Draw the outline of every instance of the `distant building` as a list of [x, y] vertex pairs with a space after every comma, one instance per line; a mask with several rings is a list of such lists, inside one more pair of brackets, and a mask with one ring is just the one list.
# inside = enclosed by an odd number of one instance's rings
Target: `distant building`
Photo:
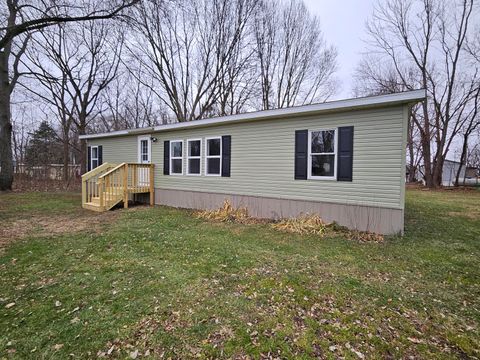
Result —
[[[465, 167], [465, 165], [461, 166], [460, 162], [449, 160], [445, 160], [444, 163], [442, 175], [442, 186], [454, 186], [457, 173], [460, 166], [461, 168], [459, 178], [459, 185], [474, 185], [479, 183], [478, 176], [478, 169], [473, 167]], [[425, 185], [424, 171], [424, 167], [423, 165], [419, 167], [417, 173], [416, 178], [422, 181]]]

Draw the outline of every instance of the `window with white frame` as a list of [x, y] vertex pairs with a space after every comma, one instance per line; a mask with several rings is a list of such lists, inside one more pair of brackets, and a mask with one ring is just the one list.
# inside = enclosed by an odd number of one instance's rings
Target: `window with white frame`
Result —
[[201, 139], [188, 139], [187, 142], [187, 175], [201, 175]]
[[221, 160], [222, 150], [221, 141], [221, 137], [216, 137], [214, 138], [206, 138], [206, 155], [205, 157], [206, 161], [206, 165], [205, 174], [211, 176], [221, 176]]
[[140, 139], [141, 151], [141, 161], [144, 162], [148, 162], [149, 160], [148, 141], [149, 140], [143, 139], [141, 141]]
[[183, 141], [181, 140], [172, 140], [174, 141], [170, 141], [170, 174], [175, 175], [182, 175], [183, 173]]
[[309, 146], [308, 169], [308, 177], [314, 179], [336, 179], [336, 159], [337, 153], [336, 129], [326, 129], [328, 130], [309, 131]]
[[92, 146], [91, 149], [91, 168], [92, 170], [98, 167], [98, 146]]

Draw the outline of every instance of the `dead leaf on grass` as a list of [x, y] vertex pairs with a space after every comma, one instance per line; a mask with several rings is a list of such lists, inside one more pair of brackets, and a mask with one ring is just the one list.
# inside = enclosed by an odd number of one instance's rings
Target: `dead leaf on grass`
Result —
[[417, 344], [423, 343], [424, 341], [420, 339], [413, 337], [408, 337], [407, 339], [411, 342]]

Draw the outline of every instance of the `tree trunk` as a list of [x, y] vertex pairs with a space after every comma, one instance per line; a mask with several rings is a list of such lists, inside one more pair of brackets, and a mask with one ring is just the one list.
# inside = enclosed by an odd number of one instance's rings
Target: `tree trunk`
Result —
[[414, 183], [416, 180], [416, 168], [414, 162], [415, 161], [411, 159], [410, 161], [409, 168], [409, 173], [408, 182], [410, 183]]
[[442, 154], [439, 154], [437, 158], [435, 160], [432, 180], [433, 178], [433, 187], [436, 188], [442, 186], [442, 179], [444, 160], [445, 160]]
[[69, 175], [69, 140], [68, 131], [64, 134], [63, 141], [63, 179], [66, 185], [67, 183], [68, 185]]
[[[86, 155], [87, 151], [87, 147], [86, 140], [82, 139], [81, 141], [80, 139], [80, 166], [81, 174], [83, 174], [87, 172], [87, 167], [86, 165], [87, 159]], [[85, 135], [86, 131], [86, 128], [85, 121], [82, 120], [84, 119], [80, 119], [80, 125], [78, 129], [79, 136], [80, 135]]]
[[416, 171], [414, 155], [414, 148], [413, 129], [414, 125], [410, 115], [409, 117], [408, 124], [408, 128], [407, 132], [408, 136], [408, 141], [407, 146], [409, 154], [409, 174], [408, 181], [409, 183], [413, 183], [416, 179]]
[[10, 89], [8, 73], [8, 56], [2, 51], [0, 51], [0, 191], [11, 190], [13, 181], [13, 170], [12, 147], [12, 129], [10, 103]]
[[[462, 167], [465, 163], [465, 169], [466, 167], [466, 158], [468, 146], [468, 136], [469, 136], [466, 132], [463, 137], [462, 153], [461, 154], [460, 161], [460, 165], [457, 171], [455, 181], [455, 187], [459, 187], [459, 180], [462, 168]], [[465, 176], [464, 178], [464, 184], [465, 182]]]
[[[423, 105], [422, 105], [424, 117], [424, 123], [423, 130], [421, 134], [421, 141], [424, 163], [424, 171], [425, 183], [428, 188], [434, 188], [434, 183], [432, 173], [431, 151], [430, 132], [429, 115], [427, 105], [427, 101], [424, 101]], [[426, 84], [426, 80], [424, 78], [424, 84]]]

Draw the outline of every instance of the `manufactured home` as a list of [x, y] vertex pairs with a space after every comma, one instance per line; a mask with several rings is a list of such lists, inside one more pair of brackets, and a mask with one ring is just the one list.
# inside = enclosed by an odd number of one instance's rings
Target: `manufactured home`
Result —
[[151, 127], [80, 136], [87, 141], [88, 155], [88, 172], [82, 176], [82, 203], [85, 208], [98, 211], [107, 210], [122, 201], [128, 207], [128, 200], [150, 199], [150, 203], [182, 208], [203, 209], [219, 208], [227, 198], [235, 206], [247, 208], [251, 216], [275, 219], [293, 217], [308, 213], [318, 214], [326, 221], [334, 221], [349, 228], [387, 234], [402, 233], [404, 225], [405, 171], [405, 153], [409, 107], [426, 98], [424, 89], [402, 93], [351, 99], [287, 108], [261, 111]]

